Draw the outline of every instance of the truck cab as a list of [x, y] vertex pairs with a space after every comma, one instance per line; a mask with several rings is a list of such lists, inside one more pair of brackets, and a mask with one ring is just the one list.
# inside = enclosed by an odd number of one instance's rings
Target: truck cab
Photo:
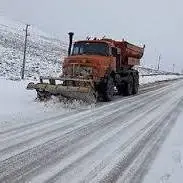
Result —
[[63, 66], [63, 72], [64, 76], [73, 77], [82, 77], [86, 79], [90, 78], [95, 80], [96, 82], [102, 78], [109, 74], [109, 72], [115, 72], [116, 70], [116, 54], [114, 53], [114, 49], [115, 49], [113, 44], [105, 40], [85, 40], [81, 41], [78, 41], [73, 44], [72, 50], [69, 55], [65, 58]]

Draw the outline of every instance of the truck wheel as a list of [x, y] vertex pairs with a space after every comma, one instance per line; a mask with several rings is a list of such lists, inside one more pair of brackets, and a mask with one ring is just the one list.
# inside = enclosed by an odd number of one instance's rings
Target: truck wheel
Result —
[[113, 99], [114, 95], [114, 88], [115, 84], [114, 86], [114, 81], [112, 77], [109, 77], [105, 85], [105, 89], [103, 95], [104, 102], [105, 101], [111, 101]]
[[124, 86], [122, 85], [118, 85], [117, 88], [118, 91], [118, 95], [123, 95], [124, 91]]
[[127, 82], [124, 90], [126, 91], [124, 91], [124, 95], [127, 96], [132, 95], [133, 91], [133, 80], [132, 76], [129, 76], [128, 84]]
[[139, 87], [138, 82], [134, 80], [133, 89], [132, 95], [133, 93], [134, 95], [138, 93], [138, 89]]

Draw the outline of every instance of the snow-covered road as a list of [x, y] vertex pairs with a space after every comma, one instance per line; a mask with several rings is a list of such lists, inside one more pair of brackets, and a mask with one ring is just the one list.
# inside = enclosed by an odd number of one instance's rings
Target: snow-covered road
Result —
[[99, 103], [96, 107], [86, 108], [79, 110], [66, 110], [60, 114], [55, 112], [55, 116], [47, 116], [26, 122], [15, 122], [8, 124], [0, 124], [0, 182], [59, 182], [67, 183], [86, 182], [142, 182], [142, 179], [149, 167], [163, 141], [174, 124], [183, 107], [183, 80], [178, 80], [164, 83], [157, 83], [153, 85], [148, 85], [141, 88], [140, 94], [132, 97], [122, 98], [109, 103]]

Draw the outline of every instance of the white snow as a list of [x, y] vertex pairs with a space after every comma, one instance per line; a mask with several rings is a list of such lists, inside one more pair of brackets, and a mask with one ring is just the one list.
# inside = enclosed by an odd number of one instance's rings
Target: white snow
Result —
[[143, 183], [182, 183], [183, 179], [183, 103], [180, 109], [182, 112], [180, 116], [178, 118], [174, 127], [171, 132], [169, 136], [163, 145], [161, 150], [154, 162], [151, 168], [146, 176]]

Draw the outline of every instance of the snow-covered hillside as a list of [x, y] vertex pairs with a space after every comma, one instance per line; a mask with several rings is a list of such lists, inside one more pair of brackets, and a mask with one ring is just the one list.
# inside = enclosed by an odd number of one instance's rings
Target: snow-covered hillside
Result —
[[[66, 44], [57, 39], [50, 35], [45, 33], [38, 29], [30, 25], [29, 32], [30, 36], [28, 38], [27, 54], [25, 72], [25, 76], [28, 78], [32, 78], [36, 77], [40, 75], [48, 75], [60, 72], [61, 64], [63, 57], [66, 53]], [[23, 57], [23, 53], [25, 33], [24, 31], [25, 25], [19, 22], [12, 21], [6, 18], [7, 17], [0, 16], [0, 77], [13, 78], [20, 78], [20, 75]]]

